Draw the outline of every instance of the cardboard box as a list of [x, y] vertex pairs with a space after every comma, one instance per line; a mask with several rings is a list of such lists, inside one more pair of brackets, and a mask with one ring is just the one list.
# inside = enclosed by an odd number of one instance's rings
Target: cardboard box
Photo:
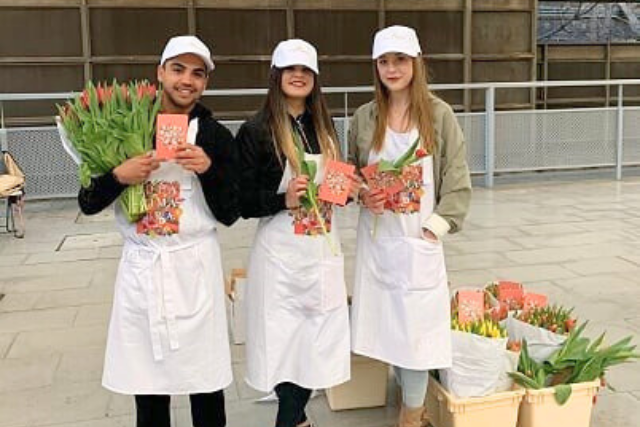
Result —
[[351, 359], [351, 380], [343, 384], [327, 389], [326, 394], [330, 408], [334, 411], [350, 409], [367, 408], [385, 406], [387, 399], [387, 386], [389, 374], [389, 368], [387, 364], [373, 359], [358, 355], [352, 354]]
[[244, 344], [246, 339], [244, 311], [245, 310], [244, 301], [244, 294], [247, 283], [246, 272], [244, 269], [233, 269], [230, 277], [226, 283], [227, 305], [228, 319], [232, 343], [237, 345]]

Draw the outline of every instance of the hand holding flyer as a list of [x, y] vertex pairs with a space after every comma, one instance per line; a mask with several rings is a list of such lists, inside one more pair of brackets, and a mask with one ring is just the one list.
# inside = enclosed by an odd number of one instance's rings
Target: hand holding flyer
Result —
[[355, 166], [333, 160], [330, 160], [326, 165], [324, 180], [319, 189], [319, 199], [324, 201], [342, 206], [346, 204], [350, 191], [352, 183], [352, 177], [355, 170]]
[[156, 158], [166, 160], [175, 159], [177, 149], [179, 145], [186, 143], [188, 127], [188, 116], [183, 114], [159, 114], [157, 118], [156, 145]]

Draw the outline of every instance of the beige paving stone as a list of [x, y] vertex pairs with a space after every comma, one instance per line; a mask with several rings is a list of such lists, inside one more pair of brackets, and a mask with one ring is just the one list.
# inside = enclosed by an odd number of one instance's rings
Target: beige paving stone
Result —
[[580, 275], [592, 275], [606, 273], [616, 273], [636, 271], [640, 272], [640, 268], [636, 265], [620, 258], [604, 256], [589, 260], [585, 260], [563, 264], [563, 267]]
[[37, 301], [40, 296], [40, 293], [12, 293], [6, 295], [0, 302], [0, 313], [5, 312], [23, 311], [30, 310], [34, 308]]
[[75, 320], [75, 326], [82, 326], [103, 325], [109, 322], [112, 306], [111, 302], [106, 304], [94, 305], [89, 305], [81, 307]]
[[103, 348], [89, 348], [85, 349], [67, 350], [61, 355], [59, 364], [55, 373], [55, 380], [57, 384], [80, 382], [91, 382], [100, 381], [102, 377], [104, 354]]
[[106, 340], [107, 325], [99, 325], [101, 326], [70, 328], [58, 330], [25, 332], [19, 333], [9, 351], [7, 358], [15, 358], [54, 353], [61, 353], [70, 350], [79, 349], [104, 348]]
[[464, 255], [454, 255], [446, 256], [447, 271], [473, 270], [482, 269], [489, 269], [495, 267], [500, 267], [512, 265], [516, 264], [503, 255], [498, 253], [485, 252], [483, 253], [479, 253]]
[[22, 390], [40, 388], [52, 385], [55, 372], [60, 360], [60, 356], [56, 354], [17, 359], [4, 359], [0, 360], [0, 394]]
[[50, 263], [57, 263], [81, 261], [92, 260], [98, 258], [99, 251], [96, 247], [91, 249], [83, 249], [53, 252], [40, 253], [29, 255], [24, 265]]
[[4, 281], [0, 281], [0, 285], [5, 293], [9, 294], [24, 293], [34, 293], [55, 290], [83, 288], [89, 286], [91, 279], [91, 273], [85, 274], [76, 274], [71, 273], [67, 274], [51, 274], [42, 276], [36, 275], [20, 278], [15, 278]]
[[0, 359], [4, 358], [13, 342], [15, 338], [16, 334], [0, 334]]
[[27, 254], [16, 254], [12, 255], [6, 254], [8, 255], [0, 255], [0, 266], [14, 267], [18, 267], [19, 265], [23, 264], [27, 257]]
[[592, 416], [592, 427], [637, 427], [640, 416], [640, 402], [628, 393], [617, 393], [613, 395], [603, 395], [598, 397], [598, 401], [594, 408], [594, 412]]
[[110, 302], [113, 297], [113, 290], [107, 287], [92, 286], [83, 289], [61, 290], [42, 293], [35, 306], [36, 309], [40, 309], [58, 307], [66, 307], [88, 305], [99, 305]]
[[96, 248], [101, 248], [117, 246], [117, 247], [122, 246], [123, 240], [119, 232], [109, 232], [105, 233], [83, 234], [66, 236], [58, 251], [88, 250], [90, 251]]
[[624, 299], [624, 295], [632, 296], [638, 289], [638, 282], [624, 276], [611, 274], [597, 274], [596, 275], [582, 276], [557, 282], [559, 286], [584, 298], [592, 298], [596, 299], [600, 297], [607, 297], [613, 295], [621, 295]]
[[561, 266], [553, 264], [537, 264], [539, 265], [501, 267], [489, 269], [489, 271], [493, 273], [496, 279], [501, 280], [511, 280], [522, 281], [524, 282], [538, 280], [542, 281], [547, 280], [555, 280], [575, 277], [577, 274]]
[[522, 231], [528, 234], [533, 235], [544, 235], [559, 234], [576, 233], [584, 230], [576, 224], [556, 223], [551, 224], [544, 224], [528, 226], [523, 226], [519, 227]]
[[504, 238], [489, 238], [485, 240], [478, 241], [450, 242], [445, 237], [445, 253], [451, 253], [451, 250], [454, 250], [456, 255], [462, 255], [489, 252], [503, 252], [508, 253], [509, 251], [520, 250], [524, 248], [518, 244]]
[[471, 286], [480, 286], [497, 278], [496, 275], [488, 270], [465, 270], [463, 271], [452, 271], [447, 273], [450, 286], [453, 289], [460, 287]]
[[18, 312], [0, 313], [0, 333], [5, 333], [63, 328], [72, 325], [77, 313], [77, 308], [60, 308], [62, 309], [36, 310], [24, 312]]

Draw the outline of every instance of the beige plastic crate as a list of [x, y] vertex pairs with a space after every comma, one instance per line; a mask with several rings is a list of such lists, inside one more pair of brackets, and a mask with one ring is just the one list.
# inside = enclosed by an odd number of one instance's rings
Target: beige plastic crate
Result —
[[599, 391], [600, 380], [572, 385], [572, 393], [568, 401], [562, 407], [555, 400], [553, 387], [539, 390], [527, 390], [520, 409], [518, 427], [563, 427], [567, 426], [576, 427], [589, 427], [593, 405], [593, 397]]
[[518, 390], [493, 394], [485, 397], [463, 398], [457, 398], [446, 391], [434, 378], [430, 377], [426, 401], [426, 412], [429, 422], [435, 427], [516, 427], [518, 416], [518, 409], [525, 394], [525, 390]]
[[351, 360], [351, 380], [343, 384], [327, 389], [326, 394], [330, 408], [334, 411], [351, 409], [377, 407], [386, 405], [387, 395], [387, 385], [389, 374], [389, 369], [388, 365], [380, 361], [357, 355], [352, 355]]

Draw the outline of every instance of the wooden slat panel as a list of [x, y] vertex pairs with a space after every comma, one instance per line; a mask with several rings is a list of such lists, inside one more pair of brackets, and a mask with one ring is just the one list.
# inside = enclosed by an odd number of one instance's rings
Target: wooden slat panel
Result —
[[[518, 81], [529, 81], [530, 66], [529, 61], [494, 61], [488, 62], [480, 61], [473, 61], [472, 74], [473, 82], [495, 82]], [[517, 90], [512, 89], [508, 90], [499, 90], [496, 94], [496, 104], [506, 104], [510, 103], [519, 104], [524, 104], [529, 102], [530, 91], [527, 89]], [[484, 91], [472, 91], [472, 101], [474, 105], [484, 102]]]
[[414, 28], [417, 32], [424, 52], [431, 54], [440, 53], [463, 53], [463, 12], [421, 11], [415, 11], [411, 12], [386, 12], [386, 25], [405, 25]]
[[288, 0], [195, 0], [194, 3], [196, 7], [201, 8], [234, 9], [286, 9]]
[[304, 39], [315, 45], [320, 55], [344, 55], [348, 54], [365, 55], [370, 54], [374, 34], [377, 30], [378, 18], [377, 12], [368, 11], [364, 12], [348, 11], [295, 11], [295, 32], [296, 36]]
[[557, 60], [606, 60], [606, 46], [557, 46], [550, 45], [548, 49], [548, 58], [550, 61]]
[[464, 9], [464, 0], [386, 0], [385, 8], [390, 11], [395, 10], [412, 11], [416, 10], [437, 11], [459, 11]]
[[[550, 62], [548, 68], [549, 76], [549, 80], [592, 80], [605, 78], [605, 67], [604, 63], [577, 62]], [[548, 96], [550, 100], [554, 98], [604, 97], [606, 92], [605, 87], [558, 87], [558, 88], [548, 88]]]
[[111, 81], [115, 78], [119, 81], [140, 80], [145, 79], [151, 81], [156, 81], [156, 76], [157, 64], [93, 64], [93, 79], [96, 81]]
[[535, 10], [535, 0], [473, 0], [473, 6], [474, 10], [483, 11], [531, 11]]
[[21, 0], [18, 2], [15, 0], [0, 0], [0, 8], [8, 7], [13, 8], [17, 6], [24, 8], [32, 8], [71, 7], [76, 7], [81, 5], [81, 0]]
[[81, 30], [79, 9], [47, 9], [43, 10], [14, 8], [1, 9], [0, 16], [0, 57], [19, 56], [23, 57], [34, 56], [82, 56]]
[[513, 52], [531, 52], [531, 36], [530, 31], [531, 25], [529, 13], [512, 12], [488, 13], [473, 13], [472, 37], [473, 49], [473, 54], [501, 54]]
[[370, 85], [373, 81], [373, 64], [370, 60], [357, 63], [354, 62], [350, 63], [326, 61], [321, 61], [320, 68], [322, 86], [349, 86]]
[[118, 8], [174, 8], [185, 7], [189, 4], [188, 0], [88, 0], [88, 7], [98, 7], [103, 8], [107, 7]]
[[292, 8], [300, 10], [374, 10], [378, 10], [378, 0], [292, 0]]
[[51, 92], [59, 92], [73, 90], [77, 90], [83, 87], [83, 67], [80, 65], [47, 65], [40, 64], [36, 65], [0, 65], [0, 93], [28, 93]]
[[[631, 60], [640, 61], [640, 44], [633, 45], [615, 45], [611, 46], [611, 56], [612, 60]], [[640, 77], [640, 73], [638, 73], [636, 78]]]
[[138, 54], [153, 55], [160, 55], [168, 39], [172, 36], [186, 34], [188, 25], [186, 9], [100, 9], [90, 9], [92, 53], [99, 56], [110, 55], [134, 55]]
[[199, 10], [197, 14], [197, 25], [201, 38], [211, 47], [213, 55], [270, 55], [278, 42], [286, 38], [286, 12], [281, 10], [212, 10]]

